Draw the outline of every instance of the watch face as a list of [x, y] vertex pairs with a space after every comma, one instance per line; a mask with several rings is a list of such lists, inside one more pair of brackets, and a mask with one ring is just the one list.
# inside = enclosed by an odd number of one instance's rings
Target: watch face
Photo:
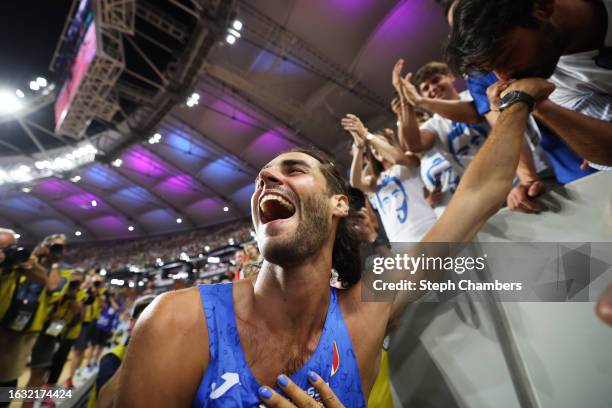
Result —
[[500, 111], [505, 109], [517, 102], [522, 102], [526, 103], [528, 107], [530, 113], [532, 110], [534, 105], [534, 101], [532, 97], [525, 93], [518, 91], [512, 91], [505, 96], [500, 100], [499, 107]]

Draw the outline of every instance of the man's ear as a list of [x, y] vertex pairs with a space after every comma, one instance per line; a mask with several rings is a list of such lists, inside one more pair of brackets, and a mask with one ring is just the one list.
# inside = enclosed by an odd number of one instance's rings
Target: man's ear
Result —
[[533, 16], [540, 20], [549, 20], [554, 12], [555, 4], [555, 0], [536, 0], [534, 3]]
[[333, 215], [343, 218], [348, 216], [349, 210], [349, 200], [347, 196], [342, 194], [337, 194], [333, 196]]

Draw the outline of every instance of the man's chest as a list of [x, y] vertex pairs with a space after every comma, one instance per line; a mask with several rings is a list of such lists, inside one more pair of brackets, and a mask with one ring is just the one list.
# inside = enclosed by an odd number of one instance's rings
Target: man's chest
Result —
[[290, 333], [273, 334], [268, 330], [256, 324], [246, 324], [237, 319], [238, 333], [245, 361], [250, 371], [259, 384], [275, 384], [277, 376], [281, 374], [292, 375], [299, 371], [315, 353], [320, 339], [321, 331], [308, 338], [301, 338]]

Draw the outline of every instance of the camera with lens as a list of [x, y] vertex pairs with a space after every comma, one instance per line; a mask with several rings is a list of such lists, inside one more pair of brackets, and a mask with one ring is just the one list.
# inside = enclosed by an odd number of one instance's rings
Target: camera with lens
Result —
[[29, 249], [22, 246], [12, 245], [2, 250], [5, 255], [5, 259], [1, 264], [8, 264], [13, 265], [18, 264], [22, 264], [28, 261], [32, 252]]
[[64, 244], [54, 243], [52, 244], [47, 245], [48, 250], [50, 254], [56, 257], [61, 257], [59, 256], [63, 255], [64, 249]]
[[79, 280], [73, 280], [69, 282], [69, 286], [68, 289], [71, 290], [75, 290], [79, 288], [81, 283], [81, 281]]

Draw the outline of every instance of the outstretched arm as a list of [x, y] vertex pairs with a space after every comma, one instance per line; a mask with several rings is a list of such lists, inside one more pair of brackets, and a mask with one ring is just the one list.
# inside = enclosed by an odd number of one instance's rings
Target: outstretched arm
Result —
[[420, 131], [417, 119], [414, 109], [414, 102], [405, 88], [413, 84], [407, 84], [407, 79], [401, 77], [401, 71], [403, 67], [403, 60], [401, 59], [395, 64], [392, 75], [392, 83], [399, 97], [399, 104], [398, 108], [394, 110], [398, 118], [398, 135], [400, 146], [403, 150], [415, 153], [426, 151], [432, 148], [435, 140], [435, 135], [427, 131]]
[[356, 188], [364, 192], [373, 192], [374, 190], [372, 185], [368, 182], [368, 178], [364, 177], [363, 164], [363, 156], [365, 147], [365, 143], [360, 145], [354, 145], [353, 152], [353, 157], [351, 165], [350, 174], [350, 183], [351, 187]]
[[[527, 104], [517, 103], [500, 113], [491, 133], [464, 175], [444, 214], [424, 238], [424, 242], [463, 242], [471, 240], [484, 222], [500, 208], [512, 186], [512, 182], [517, 168], [529, 114]], [[511, 84], [504, 92], [519, 90], [531, 95], [537, 103], [546, 99], [555, 86], [542, 79], [527, 79]]]
[[379, 137], [370, 134], [367, 139], [370, 144], [378, 151], [383, 158], [393, 164], [403, 165], [409, 167], [419, 166], [419, 160], [417, 156], [404, 154], [400, 149], [388, 143], [383, 137]]
[[561, 137], [579, 156], [594, 163], [608, 166], [612, 165], [612, 122], [608, 122], [590, 117], [578, 112], [566, 109], [548, 100], [537, 106], [534, 115]]

